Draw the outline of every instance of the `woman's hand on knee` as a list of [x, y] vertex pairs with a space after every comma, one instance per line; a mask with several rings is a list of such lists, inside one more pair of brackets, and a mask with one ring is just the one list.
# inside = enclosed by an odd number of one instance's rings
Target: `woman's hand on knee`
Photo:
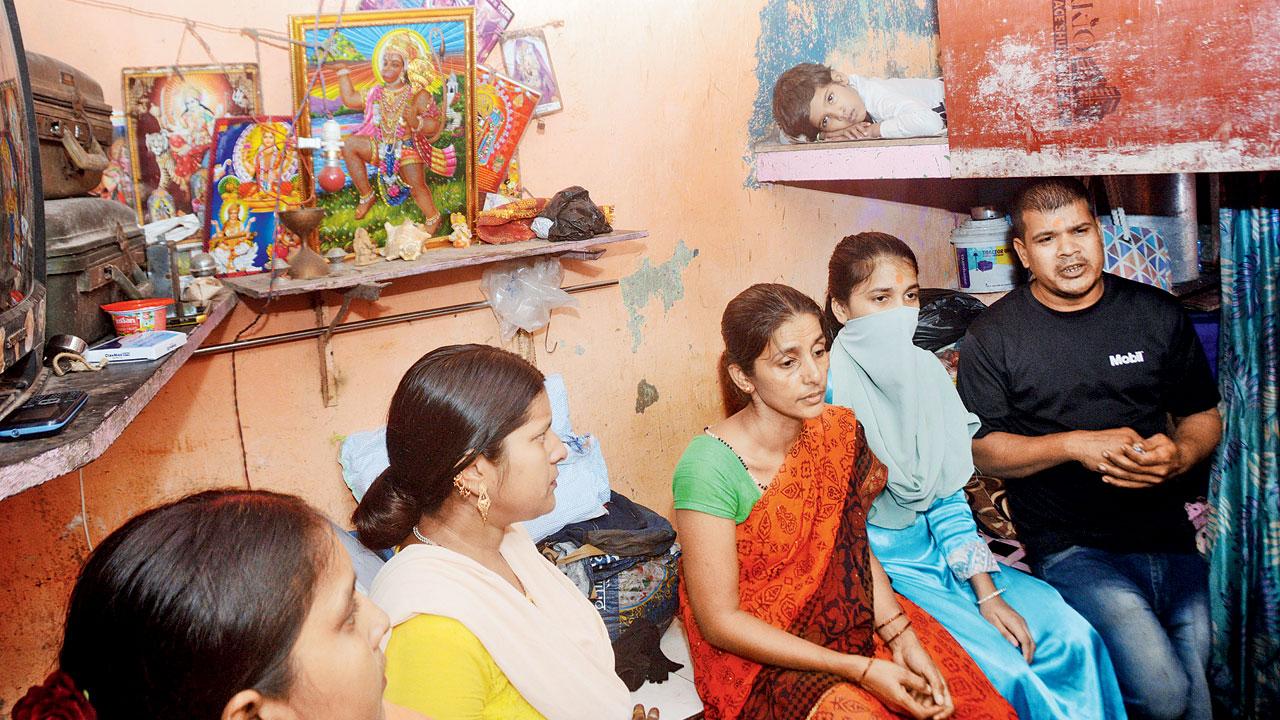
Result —
[[995, 597], [978, 606], [979, 611], [986, 620], [999, 631], [1001, 635], [1015, 647], [1020, 649], [1024, 658], [1029, 665], [1033, 662], [1035, 647], [1035, 643], [1024, 618], [1011, 607], [1003, 598]]
[[889, 644], [894, 656], [894, 663], [923, 678], [927, 685], [926, 692], [932, 705], [936, 706], [940, 710], [929, 716], [938, 720], [948, 717], [954, 712], [954, 704], [946, 680], [929, 653], [919, 641], [911, 629], [897, 637]]
[[864, 663], [850, 679], [856, 682], [891, 709], [919, 720], [935, 719], [942, 720], [952, 714], [953, 708], [942, 706], [935, 702], [928, 682], [925, 678], [898, 664], [888, 661], [869, 658], [856, 658]]

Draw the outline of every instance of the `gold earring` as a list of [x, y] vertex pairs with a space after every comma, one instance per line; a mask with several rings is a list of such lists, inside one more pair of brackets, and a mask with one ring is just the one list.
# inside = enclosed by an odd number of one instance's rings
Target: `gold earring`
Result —
[[453, 483], [457, 490], [459, 497], [465, 499], [472, 493], [463, 483], [460, 476], [455, 476]]
[[481, 517], [483, 522], [487, 523], [489, 511], [491, 504], [491, 499], [488, 494], [486, 487], [482, 485], [479, 490], [477, 504], [477, 509]]

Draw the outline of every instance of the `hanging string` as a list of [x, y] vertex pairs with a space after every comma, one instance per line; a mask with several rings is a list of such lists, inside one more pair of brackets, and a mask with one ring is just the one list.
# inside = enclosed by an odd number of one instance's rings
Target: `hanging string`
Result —
[[538, 25], [526, 26], [517, 29], [500, 31], [497, 36], [501, 39], [505, 39], [519, 37], [535, 31], [550, 28], [563, 28], [565, 23], [563, 19], [556, 19]]
[[197, 32], [195, 23], [189, 19], [184, 26], [185, 33], [190, 34], [202, 47], [211, 60], [216, 64], [222, 64], [215, 55], [209, 43]]
[[291, 44], [297, 44], [294, 40], [271, 29], [254, 27], [236, 27], [155, 11], [139, 9], [125, 4], [112, 2], [108, 0], [65, 0], [69, 2], [92, 7], [120, 12], [140, 17], [186, 25], [190, 24], [213, 31], [231, 34], [264, 35], [276, 40]]

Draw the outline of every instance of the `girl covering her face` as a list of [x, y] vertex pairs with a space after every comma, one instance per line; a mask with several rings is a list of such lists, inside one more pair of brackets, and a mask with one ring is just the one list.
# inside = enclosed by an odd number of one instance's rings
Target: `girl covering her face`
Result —
[[827, 316], [835, 331], [831, 344], [830, 401], [852, 409], [864, 427], [868, 445], [888, 469], [887, 485], [875, 498], [867, 518], [869, 544], [898, 591], [928, 611], [958, 639], [996, 687], [1022, 717], [1119, 717], [1125, 712], [1112, 666], [1098, 633], [1047, 584], [1013, 568], [1001, 568], [979, 534], [963, 488], [974, 473], [971, 438], [979, 429], [978, 418], [964, 407], [946, 370], [933, 354], [912, 344], [920, 306], [916, 256], [904, 242], [888, 234], [869, 232], [844, 238], [834, 249], [829, 265]]

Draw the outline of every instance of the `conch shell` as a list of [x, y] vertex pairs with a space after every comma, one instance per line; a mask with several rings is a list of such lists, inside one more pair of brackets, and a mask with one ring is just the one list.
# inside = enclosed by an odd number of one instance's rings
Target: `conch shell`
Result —
[[402, 259], [408, 261], [415, 260], [421, 255], [424, 241], [431, 239], [431, 234], [422, 227], [407, 219], [398, 225], [385, 222], [385, 228], [387, 232], [387, 240], [382, 252], [383, 256], [388, 260]]

